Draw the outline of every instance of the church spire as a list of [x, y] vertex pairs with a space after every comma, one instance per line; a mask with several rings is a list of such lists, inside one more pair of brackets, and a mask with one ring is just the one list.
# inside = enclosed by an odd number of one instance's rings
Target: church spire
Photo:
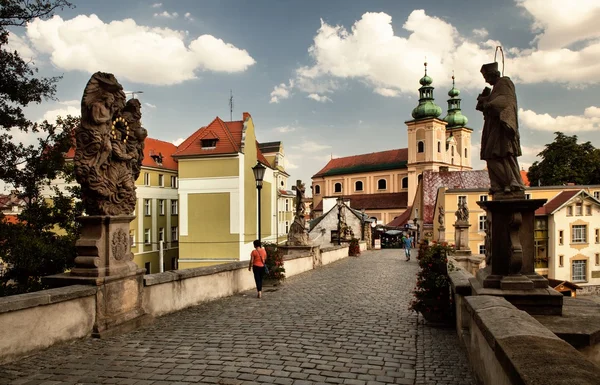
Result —
[[434, 101], [433, 94], [434, 87], [431, 86], [432, 82], [432, 78], [427, 75], [427, 62], [424, 63], [425, 68], [425, 72], [424, 76], [419, 81], [422, 86], [419, 89], [420, 98], [419, 100], [419, 104], [412, 112], [412, 117], [415, 119], [436, 118], [440, 116], [442, 111], [440, 107], [436, 105]]
[[450, 129], [454, 128], [465, 127], [468, 121], [467, 117], [463, 115], [461, 109], [460, 105], [461, 99], [459, 98], [460, 92], [459, 90], [455, 88], [455, 77], [453, 73], [452, 80], [452, 89], [447, 93], [451, 97], [448, 100], [448, 112], [444, 120], [448, 123], [447, 128]]

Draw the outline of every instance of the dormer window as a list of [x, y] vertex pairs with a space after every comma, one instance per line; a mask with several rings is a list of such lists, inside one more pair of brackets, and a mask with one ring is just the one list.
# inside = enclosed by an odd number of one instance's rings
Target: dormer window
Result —
[[162, 153], [159, 152], [157, 155], [154, 151], [155, 150], [150, 150], [150, 156], [154, 161], [157, 165], [162, 166], [163, 158]]
[[203, 149], [206, 149], [215, 148], [217, 143], [218, 139], [214, 138], [212, 139], [201, 139], [201, 145]]

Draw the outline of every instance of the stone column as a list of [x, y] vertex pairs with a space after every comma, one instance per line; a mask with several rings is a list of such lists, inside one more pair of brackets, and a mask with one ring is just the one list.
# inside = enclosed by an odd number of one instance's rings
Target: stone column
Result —
[[443, 225], [438, 228], [439, 235], [438, 233], [438, 241], [441, 243], [446, 241], [445, 236], [445, 230], [446, 230], [444, 226]]
[[471, 255], [471, 251], [469, 245], [469, 227], [471, 226], [467, 221], [461, 220], [457, 220], [453, 226], [455, 227], [455, 247], [456, 249], [454, 254], [460, 256], [464, 256]]

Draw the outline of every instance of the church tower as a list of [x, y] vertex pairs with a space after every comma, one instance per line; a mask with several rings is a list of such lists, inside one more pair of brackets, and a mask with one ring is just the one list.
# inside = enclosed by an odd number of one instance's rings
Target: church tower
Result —
[[452, 75], [452, 88], [448, 93], [450, 99], [448, 99], [448, 112], [446, 116], [443, 120], [447, 123], [446, 132], [446, 163], [449, 163], [449, 170], [455, 171], [472, 169], [471, 164], [471, 139], [472, 129], [466, 127], [468, 120], [462, 113], [460, 104], [462, 100], [459, 98], [460, 92], [455, 86], [455, 77]]
[[413, 120], [406, 121], [408, 136], [408, 204], [411, 205], [414, 199], [419, 179], [424, 170], [433, 170], [438, 171], [440, 166], [447, 166], [445, 146], [447, 137], [446, 130], [447, 121], [438, 118], [442, 112], [441, 108], [435, 104], [433, 93], [432, 78], [427, 75], [427, 63], [424, 63], [425, 69], [425, 74], [419, 81], [421, 85], [419, 92], [420, 97], [418, 106], [413, 109], [412, 114]]

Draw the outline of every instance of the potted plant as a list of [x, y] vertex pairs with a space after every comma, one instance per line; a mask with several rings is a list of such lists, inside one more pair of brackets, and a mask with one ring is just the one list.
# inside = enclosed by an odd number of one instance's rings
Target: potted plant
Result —
[[359, 240], [356, 238], [352, 238], [349, 245], [349, 256], [359, 256], [360, 254], [360, 247]]
[[265, 263], [269, 273], [265, 276], [265, 280], [270, 282], [275, 285], [279, 285], [285, 278], [285, 272], [283, 256], [277, 245], [273, 243], [264, 243], [263, 246], [267, 253], [267, 257]]
[[454, 308], [450, 288], [450, 282], [448, 274], [448, 270], [454, 270], [453, 264], [448, 265], [448, 260], [447, 256], [453, 251], [453, 247], [445, 243], [440, 243], [423, 241], [420, 245], [417, 259], [421, 269], [417, 275], [416, 288], [413, 290], [414, 298], [410, 305], [410, 309], [419, 313], [429, 322], [434, 323], [442, 323], [451, 324], [454, 320]]

